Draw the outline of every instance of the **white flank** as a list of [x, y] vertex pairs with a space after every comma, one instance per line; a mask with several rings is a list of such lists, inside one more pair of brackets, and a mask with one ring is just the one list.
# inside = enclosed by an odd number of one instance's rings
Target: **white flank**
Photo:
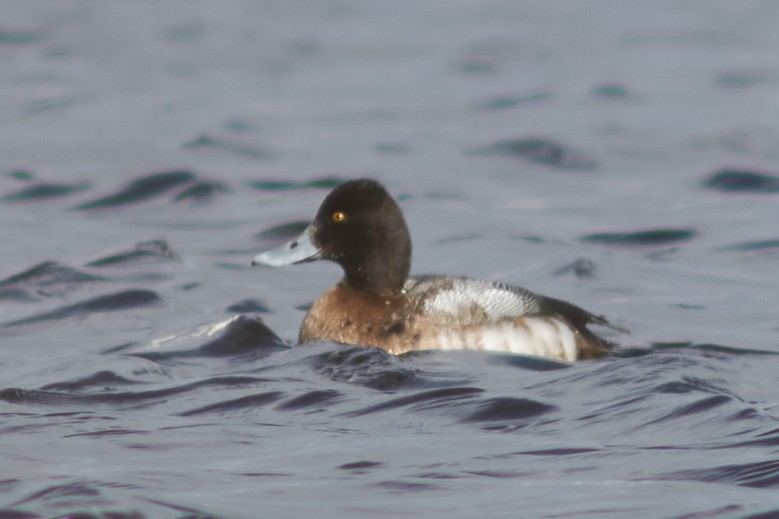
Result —
[[574, 362], [577, 358], [577, 350], [575, 332], [564, 322], [555, 317], [524, 318], [521, 325], [511, 321], [503, 321], [486, 325], [479, 325], [456, 328], [440, 327], [431, 339], [430, 344], [422, 344], [424, 348], [451, 350], [471, 349], [529, 355]]

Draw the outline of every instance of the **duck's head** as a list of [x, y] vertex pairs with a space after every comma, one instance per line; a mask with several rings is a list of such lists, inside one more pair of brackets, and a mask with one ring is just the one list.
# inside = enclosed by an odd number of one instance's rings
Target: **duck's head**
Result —
[[411, 239], [400, 208], [380, 183], [369, 179], [359, 179], [345, 182], [336, 188], [324, 199], [314, 219], [301, 235], [280, 247], [261, 253], [253, 258], [252, 265], [281, 266], [323, 259], [336, 262], [343, 268], [345, 275], [342, 283], [352, 289], [380, 295], [388, 295], [400, 291], [410, 271], [411, 249]]

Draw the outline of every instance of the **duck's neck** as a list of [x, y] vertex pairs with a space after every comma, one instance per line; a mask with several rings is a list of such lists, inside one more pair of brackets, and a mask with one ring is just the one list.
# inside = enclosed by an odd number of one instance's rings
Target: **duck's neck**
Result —
[[341, 282], [342, 285], [357, 291], [383, 297], [393, 297], [401, 294], [403, 286], [408, 276], [410, 268], [410, 261], [406, 260], [400, 264], [394, 264], [378, 262], [374, 264], [367, 263], [351, 268], [344, 264], [345, 275]]

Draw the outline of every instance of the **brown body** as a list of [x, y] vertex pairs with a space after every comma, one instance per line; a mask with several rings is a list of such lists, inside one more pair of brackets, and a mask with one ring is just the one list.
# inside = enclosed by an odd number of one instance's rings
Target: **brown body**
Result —
[[404, 293], [396, 296], [383, 297], [354, 290], [338, 284], [321, 295], [311, 307], [300, 328], [299, 340], [301, 344], [322, 340], [377, 347], [393, 354], [400, 354], [415, 350], [454, 349], [470, 349], [538, 355], [565, 361], [571, 361], [597, 357], [609, 351], [611, 345], [585, 328], [576, 328], [561, 315], [527, 316], [459, 325], [443, 322], [435, 316], [425, 315], [421, 310], [422, 302], [411, 294]]

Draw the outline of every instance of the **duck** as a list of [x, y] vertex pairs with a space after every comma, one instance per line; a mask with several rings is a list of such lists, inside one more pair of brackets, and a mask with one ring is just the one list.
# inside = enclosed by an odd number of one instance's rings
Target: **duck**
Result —
[[302, 321], [298, 338], [300, 344], [324, 341], [378, 348], [396, 355], [422, 350], [478, 350], [534, 356], [567, 362], [604, 356], [615, 346], [587, 328], [590, 323], [627, 332], [610, 323], [605, 317], [593, 314], [573, 304], [508, 284], [454, 275], [410, 275], [412, 244], [409, 231], [400, 207], [379, 181], [365, 178], [346, 181], [333, 189], [323, 200], [313, 220], [299, 236], [280, 246], [253, 256], [252, 266], [280, 267], [320, 260], [334, 261], [343, 269], [343, 278], [315, 300]]

